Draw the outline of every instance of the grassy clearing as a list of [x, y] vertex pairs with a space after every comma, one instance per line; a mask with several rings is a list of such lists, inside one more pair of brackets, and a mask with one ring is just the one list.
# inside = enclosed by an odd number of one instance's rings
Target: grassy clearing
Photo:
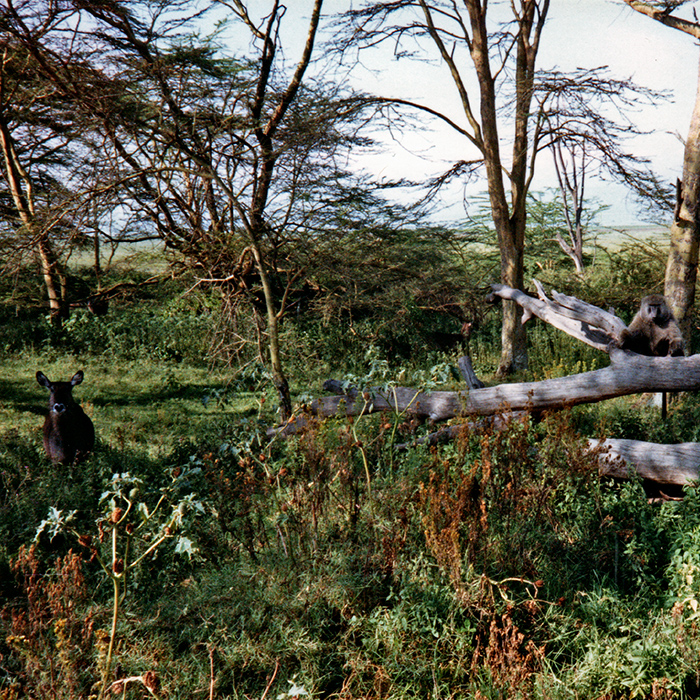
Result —
[[5, 358], [0, 365], [0, 381], [2, 404], [0, 411], [0, 431], [4, 434], [11, 431], [30, 436], [33, 443], [39, 444], [47, 394], [37, 383], [34, 376], [37, 369], [44, 371], [51, 379], [68, 380], [77, 369], [85, 370], [86, 380], [75, 391], [75, 396], [96, 425], [100, 425], [99, 438], [105, 445], [118, 450], [142, 450], [151, 458], [162, 458], [183, 442], [194, 442], [213, 426], [244, 417], [257, 415], [260, 405], [259, 394], [251, 392], [235, 392], [230, 389], [230, 376], [225, 372], [173, 363], [151, 363], [132, 361], [109, 362], [106, 358], [63, 357], [59, 359], [28, 353], [12, 358]]
[[[603, 483], [581, 440], [588, 435], [671, 441], [700, 440], [700, 403], [692, 396], [678, 397], [664, 425], [645, 397], [630, 397], [558, 413], [536, 423], [515, 424], [506, 432], [475, 431], [441, 447], [394, 448], [429, 430], [398, 414], [316, 423], [301, 437], [267, 442], [263, 429], [275, 422], [274, 397], [262, 367], [248, 356], [224, 369], [208, 357], [216, 306], [208, 300], [183, 298], [179, 289], [165, 289], [154, 303], [117, 306], [103, 320], [76, 313], [63, 337], [53, 337], [37, 318], [8, 326], [0, 368], [0, 700], [20, 698], [292, 698], [407, 698], [482, 699], [696, 698], [700, 696], [700, 492], [690, 487], [683, 501], [650, 504], [641, 483]], [[323, 378], [349, 376], [372, 385], [388, 381], [456, 389], [447, 354], [425, 350], [401, 361], [396, 356], [398, 322], [377, 332], [372, 322], [354, 325], [352, 338], [341, 323], [302, 319], [284, 327], [285, 355], [294, 395], [299, 402], [319, 392]], [[82, 368], [86, 378], [74, 393], [97, 426], [96, 453], [81, 466], [55, 467], [46, 462], [40, 440], [47, 395], [33, 377], [39, 368], [52, 379], [66, 379]], [[595, 369], [605, 360], [538, 324], [530, 332], [531, 370], [523, 379], [539, 379]], [[486, 313], [469, 346], [478, 374], [490, 383], [497, 362], [498, 328]], [[408, 324], [408, 348], [418, 347]]]

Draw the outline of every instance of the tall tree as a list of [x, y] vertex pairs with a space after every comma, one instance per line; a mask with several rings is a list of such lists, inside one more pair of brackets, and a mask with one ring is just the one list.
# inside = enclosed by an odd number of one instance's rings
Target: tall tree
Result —
[[[387, 40], [401, 42], [409, 37], [429, 38], [451, 77], [460, 100], [466, 123], [460, 124], [430, 106], [403, 100], [390, 100], [417, 108], [440, 118], [456, 130], [476, 151], [476, 158], [466, 157], [452, 172], [461, 174], [472, 169], [476, 161], [485, 168], [491, 211], [501, 254], [501, 282], [511, 287], [522, 289], [527, 194], [533, 174], [535, 148], [531, 148], [532, 107], [537, 55], [550, 4], [548, 0], [519, 0], [497, 7], [492, 18], [489, 3], [483, 0], [466, 0], [462, 3], [435, 0], [399, 0], [389, 3], [369, 3], [344, 15], [351, 28], [351, 41], [363, 48]], [[524, 329], [520, 321], [521, 313], [516, 304], [504, 300], [503, 309], [502, 350], [498, 374], [502, 376], [527, 365]], [[502, 155], [510, 142], [510, 159]], [[507, 106], [510, 124], [504, 128]], [[476, 78], [476, 90], [469, 87]]]
[[[278, 0], [268, 1], [261, 20], [255, 19], [244, 1], [211, 2], [205, 7], [226, 10], [238, 30], [248, 33], [251, 55], [234, 58], [212, 39], [202, 38], [186, 23], [200, 19], [191, 1], [152, 4], [128, 0], [111, 3], [71, 0], [58, 4], [48, 1], [22, 5], [25, 15], [35, 13], [38, 5], [61, 31], [51, 34], [35, 23], [31, 32], [19, 8], [11, 4], [2, 14], [2, 29], [24, 44], [48, 79], [85, 115], [93, 115], [100, 138], [93, 139], [93, 148], [110, 162], [119, 182], [128, 191], [133, 210], [207, 283], [218, 285], [228, 297], [244, 292], [258, 310], [271, 372], [279, 397], [283, 417], [291, 412], [291, 397], [282, 362], [279, 329], [292, 289], [302, 272], [289, 262], [290, 248], [314, 241], [305, 228], [323, 205], [324, 183], [338, 176], [333, 154], [354, 139], [342, 136], [335, 125], [352, 118], [357, 102], [337, 96], [305, 79], [310, 64], [321, 16], [322, 0], [310, 2], [304, 45], [291, 71], [286, 72], [280, 45], [287, 8]], [[65, 37], [70, 37], [71, 60], [66, 59]]]
[[539, 73], [535, 87], [538, 119], [543, 125], [535, 140], [551, 152], [560, 193], [565, 233], [556, 231], [556, 240], [566, 255], [572, 259], [578, 273], [583, 272], [584, 211], [586, 184], [591, 177], [616, 181], [625, 185], [648, 207], [652, 202], [663, 208], [672, 208], [668, 191], [649, 168], [648, 160], [631, 154], [624, 149], [625, 140], [643, 133], [626, 118], [627, 112], [642, 103], [656, 104], [667, 95], [639, 85], [629, 79], [617, 79], [609, 75], [606, 67], [579, 69], [567, 74], [554, 69]]
[[[670, 248], [666, 271], [664, 293], [686, 336], [686, 347], [689, 347], [689, 313], [694, 304], [697, 276], [698, 254], [700, 247], [700, 74], [699, 70], [695, 104], [685, 145], [682, 179], [678, 179], [676, 204], [670, 236]], [[687, 2], [680, 0], [668, 0], [664, 2], [642, 2], [638, 0], [623, 0], [627, 5], [636, 11], [667, 26], [700, 39], [700, 23], [693, 12], [693, 20], [683, 18], [677, 14]]]
[[[490, 4], [484, 0], [398, 0], [390, 3], [366, 2], [365, 6], [343, 15], [348, 29], [342, 48], [368, 49], [384, 41], [394, 42], [397, 58], [421, 56], [432, 47], [451, 77], [461, 104], [464, 119], [454, 119], [430, 105], [404, 99], [382, 98], [387, 105], [407, 105], [443, 121], [468, 142], [464, 158], [432, 182], [435, 187], [455, 177], [471, 176], [481, 168], [485, 171], [491, 211], [501, 257], [501, 282], [515, 288], [523, 288], [523, 256], [526, 228], [528, 194], [539, 154], [548, 147], [555, 153], [563, 194], [571, 206], [570, 226], [574, 244], [569, 246], [571, 256], [580, 265], [581, 257], [576, 238], [581, 236], [581, 172], [573, 183], [571, 164], [562, 158], [566, 149], [585, 153], [586, 167], [620, 180], [644, 196], [660, 196], [657, 182], [642, 160], [623, 152], [621, 141], [635, 131], [632, 126], [608, 119], [602, 114], [631, 107], [638, 98], [658, 97], [628, 81], [612, 79], [603, 67], [566, 73], [536, 70], [537, 58], [550, 4], [548, 0], [522, 0]], [[512, 302], [503, 301], [502, 356], [497, 374], [503, 375], [526, 365], [525, 339], [519, 311]]]

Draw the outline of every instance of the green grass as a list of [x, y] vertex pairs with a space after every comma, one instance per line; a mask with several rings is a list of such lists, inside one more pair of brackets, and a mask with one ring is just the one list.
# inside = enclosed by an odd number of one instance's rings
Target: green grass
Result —
[[109, 361], [105, 358], [66, 357], [55, 359], [35, 354], [25, 353], [17, 357], [4, 359], [0, 364], [0, 434], [11, 432], [29, 436], [33, 443], [39, 443], [48, 394], [45, 389], [37, 384], [35, 374], [39, 368], [53, 380], [68, 380], [78, 368], [85, 371], [85, 381], [74, 389], [74, 396], [97, 426], [97, 435], [100, 442], [114, 449], [140, 450], [151, 458], [161, 458], [185, 441], [194, 443], [213, 427], [245, 417], [256, 416], [260, 407], [259, 394], [231, 389], [229, 373], [181, 364], [163, 362]]
[[[162, 289], [154, 303], [117, 306], [102, 320], [76, 313], [62, 337], [52, 336], [37, 318], [18, 320], [7, 332], [0, 369], [0, 698], [87, 698], [99, 695], [113, 623], [113, 584], [124, 563], [136, 563], [126, 579], [120, 579], [112, 678], [136, 678], [120, 698], [290, 698], [300, 686], [316, 698], [564, 699], [699, 698], [700, 493], [690, 488], [683, 502], [650, 504], [640, 482], [603, 483], [579, 439], [588, 435], [672, 441], [700, 440], [700, 401], [684, 395], [672, 405], [667, 424], [637, 396], [558, 413], [536, 424], [514, 425], [508, 432], [475, 431], [445, 445], [395, 451], [394, 445], [431, 430], [394, 415], [320, 422], [298, 437], [267, 442], [263, 430], [276, 422], [275, 396], [259, 363], [247, 355], [223, 368], [207, 356], [217, 305], [209, 299], [183, 299], [175, 287]], [[351, 339], [344, 325], [304, 319], [284, 325], [285, 361], [295, 399], [318, 395], [324, 378], [350, 376], [371, 384], [389, 380], [452, 389], [458, 386], [445, 365], [455, 357], [424, 349], [406, 360], [386, 350], [380, 335], [372, 345], [372, 321], [356, 325]], [[94, 421], [98, 438], [95, 453], [83, 465], [62, 467], [48, 464], [40, 436], [47, 395], [34, 378], [39, 368], [55, 381], [86, 372], [74, 395]], [[538, 323], [530, 332], [531, 380], [602, 367], [606, 359]], [[477, 373], [490, 384], [498, 361], [498, 320], [487, 311], [470, 347]]]

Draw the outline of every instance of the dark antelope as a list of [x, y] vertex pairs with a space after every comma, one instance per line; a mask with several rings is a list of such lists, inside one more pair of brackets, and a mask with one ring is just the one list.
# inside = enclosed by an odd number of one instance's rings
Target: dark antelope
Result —
[[49, 390], [49, 412], [43, 425], [43, 442], [48, 457], [54, 463], [68, 464], [80, 461], [93, 449], [95, 437], [93, 423], [73, 398], [71, 389], [83, 381], [84, 373], [80, 369], [69, 382], [52, 382], [39, 370], [36, 375], [38, 383]]

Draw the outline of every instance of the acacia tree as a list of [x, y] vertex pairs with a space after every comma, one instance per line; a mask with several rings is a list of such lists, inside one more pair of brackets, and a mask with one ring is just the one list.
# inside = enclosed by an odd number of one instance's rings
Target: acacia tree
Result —
[[[194, 59], [158, 47], [160, 36], [149, 35], [149, 29], [124, 11], [111, 11], [100, 4], [89, 5], [87, 11], [119, 40], [128, 57], [137, 61], [146, 68], [138, 80], [146, 79], [169, 112], [165, 130], [159, 128], [155, 139], [147, 138], [155, 147], [156, 159], [142, 159], [130, 146], [143, 135], [138, 130], [123, 138], [112, 120], [108, 132], [117, 155], [142, 175], [141, 183], [149, 197], [155, 196], [151, 216], [157, 224], [164, 213], [168, 221], [166, 237], [175, 234], [190, 244], [190, 238], [175, 221], [173, 214], [180, 212], [199, 234], [205, 227], [209, 236], [220, 236], [225, 226], [241, 232], [247, 244], [238, 257], [238, 265], [249, 252], [263, 291], [267, 337], [272, 378], [279, 395], [282, 419], [291, 415], [291, 399], [288, 382], [283, 369], [279, 339], [279, 323], [285, 307], [285, 295], [277, 295], [272, 279], [275, 268], [274, 240], [279, 233], [269, 219], [273, 184], [280, 168], [285, 138], [283, 129], [290, 126], [285, 120], [300, 91], [302, 80], [310, 62], [321, 13], [322, 0], [313, 2], [305, 45], [292, 76], [283, 86], [275, 85], [273, 78], [284, 8], [278, 0], [271, 2], [269, 13], [260, 27], [253, 21], [244, 2], [234, 0], [230, 10], [247, 27], [258, 50], [257, 62], [249, 65], [243, 84], [228, 80], [233, 93], [229, 97], [218, 92], [201, 113], [196, 108], [202, 101], [190, 101], [198, 87], [187, 73], [194, 72], [200, 77], [208, 77], [207, 84], [212, 89], [212, 80], [223, 67], [212, 60], [211, 51], [189, 45]], [[155, 165], [161, 174], [155, 183], [144, 172]], [[172, 176], [185, 166], [185, 191], [180, 190], [181, 179]], [[228, 78], [235, 77], [238, 67], [233, 65], [233, 71], [223, 71]], [[172, 63], [181, 63], [185, 71], [172, 71]], [[159, 141], [164, 136], [171, 140], [164, 150]], [[179, 200], [183, 195], [189, 196], [195, 205]], [[217, 137], [222, 134], [228, 143], [223, 146]], [[217, 202], [217, 194], [224, 197], [224, 207]], [[234, 128], [226, 128], [226, 119], [232, 120]], [[186, 88], [181, 87], [184, 76]]]
[[[399, 0], [391, 3], [371, 3], [344, 16], [351, 29], [351, 37], [345, 45], [353, 43], [363, 49], [389, 39], [398, 45], [408, 38], [428, 38], [449, 72], [461, 102], [465, 123], [460, 124], [429, 106], [403, 100], [386, 100], [394, 104], [404, 104], [432, 114], [450, 125], [476, 150], [476, 158], [466, 158], [450, 171], [453, 175], [471, 172], [477, 163], [485, 168], [490, 205], [501, 257], [500, 281], [510, 287], [522, 289], [527, 195], [533, 174], [535, 148], [531, 144], [532, 110], [537, 54], [550, 3], [546, 0], [520, 0], [510, 3], [507, 15], [491, 17], [489, 3], [483, 0], [465, 0], [460, 6], [456, 2], [419, 0]], [[498, 374], [502, 376], [527, 365], [524, 328], [520, 322], [521, 311], [512, 301], [503, 301], [502, 351]], [[506, 104], [511, 106], [509, 128], [503, 128]], [[503, 156], [504, 146], [512, 141], [510, 159]], [[511, 86], [506, 97], [502, 89], [505, 82]], [[474, 76], [477, 86], [474, 93], [469, 86]]]
[[[434, 48], [450, 76], [460, 99], [464, 120], [454, 119], [429, 105], [397, 98], [380, 98], [380, 103], [409, 106], [443, 121], [468, 142], [468, 154], [432, 183], [435, 188], [456, 177], [471, 177], [481, 169], [485, 170], [491, 213], [500, 251], [501, 281], [511, 287], [522, 289], [528, 194], [539, 154], [549, 147], [555, 154], [564, 200], [569, 202], [572, 245], [562, 239], [559, 244], [580, 262], [577, 239], [581, 236], [582, 177], [580, 171], [574, 184], [570, 160], [565, 164], [565, 150], [585, 153], [585, 167], [622, 181], [643, 196], [662, 196], [657, 182], [642, 160], [624, 152], [620, 142], [637, 131], [628, 123], [619, 123], [603, 116], [609, 107], [623, 111], [641, 99], [659, 98], [657, 94], [626, 81], [611, 79], [603, 68], [566, 73], [536, 70], [537, 57], [550, 3], [546, 0], [522, 0], [497, 4], [481, 0], [399, 0], [389, 3], [367, 2], [364, 7], [344, 14], [348, 34], [341, 48], [368, 49], [382, 42], [393, 41], [398, 59]], [[498, 374], [503, 375], [526, 365], [527, 359], [519, 308], [506, 299], [503, 304], [502, 352]]]
[[[87, 79], [88, 56], [68, 40], [61, 26], [72, 13], [66, 5], [53, 4], [42, 7], [37, 3], [23, 1], [0, 7], [0, 249], [0, 268], [4, 274], [25, 281], [27, 269], [36, 264], [44, 284], [52, 326], [60, 327], [74, 305], [86, 305], [97, 314], [105, 310], [100, 287], [100, 243], [107, 240], [113, 252], [123, 240], [143, 239], [127, 228], [117, 231], [110, 219], [114, 210], [119, 208], [119, 181], [122, 174], [112, 171], [103, 153], [94, 145], [105, 140], [94, 128], [98, 123], [92, 110], [82, 109], [75, 94], [96, 95]], [[68, 260], [75, 250], [87, 247], [91, 242], [95, 253], [96, 293], [77, 299], [67, 269]], [[35, 38], [46, 37], [53, 49], [47, 52]], [[81, 71], [85, 82], [81, 89]]]
[[[664, 293], [688, 340], [689, 313], [694, 304], [697, 275], [698, 253], [700, 246], [700, 76], [699, 72], [695, 104], [685, 145], [682, 179], [677, 182], [677, 196], [670, 236], [670, 248], [666, 271]], [[678, 0], [659, 2], [642, 2], [638, 0], [623, 0], [627, 5], [636, 11], [667, 26], [700, 39], [700, 25], [695, 14], [693, 20], [683, 18], [676, 13], [689, 2]]]
[[555, 235], [559, 246], [573, 261], [578, 274], [584, 271], [583, 254], [586, 185], [590, 176], [620, 182], [634, 192], [647, 206], [652, 202], [663, 208], [672, 208], [668, 194], [648, 165], [648, 160], [626, 152], [623, 147], [625, 140], [643, 133], [625, 118], [626, 112], [644, 102], [652, 104], [664, 99], [665, 95], [639, 85], [628, 79], [619, 80], [610, 76], [606, 67], [590, 69], [578, 69], [567, 74], [556, 70], [540, 72], [535, 86], [537, 113], [541, 115], [542, 131], [534, 140], [551, 153], [560, 194], [566, 234], [558, 230]]
[[56, 86], [85, 115], [92, 115], [95, 125], [94, 151], [108, 160], [115, 178], [128, 193], [132, 208], [199, 277], [200, 282], [219, 286], [226, 297], [244, 293], [259, 312], [273, 380], [279, 395], [283, 418], [292, 411], [289, 388], [282, 364], [279, 329], [292, 289], [304, 272], [289, 254], [314, 240], [309, 227], [323, 206], [328, 183], [339, 176], [334, 161], [335, 151], [358, 140], [341, 134], [337, 125], [352, 118], [359, 102], [334, 95], [304, 80], [311, 59], [321, 15], [322, 0], [311, 2], [305, 45], [290, 75], [285, 71], [279, 52], [286, 7], [277, 0], [270, 0], [262, 20], [256, 21], [242, 1], [208, 3], [208, 8], [225, 8], [237, 28], [248, 33], [253, 54], [242, 58], [226, 56], [223, 47], [186, 29], [188, 19], [199, 20], [191, 1], [152, 4], [128, 1], [114, 3], [66, 0], [62, 3], [44, 2], [43, 16], [53, 14], [52, 24], [60, 33], [46, 32], [38, 21], [29, 26], [26, 16], [37, 17], [36, 6], [43, 3], [7, 5], [2, 26], [34, 56], [44, 79]]

